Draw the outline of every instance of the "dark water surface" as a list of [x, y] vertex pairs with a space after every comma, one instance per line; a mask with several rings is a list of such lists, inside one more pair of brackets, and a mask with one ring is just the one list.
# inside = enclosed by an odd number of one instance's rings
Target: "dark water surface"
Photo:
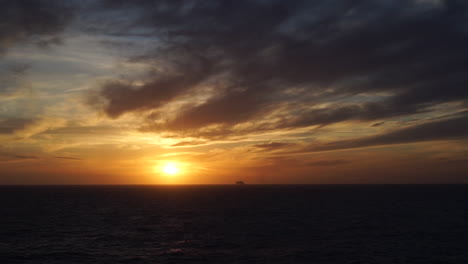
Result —
[[288, 263], [468, 263], [468, 185], [336, 185], [260, 186], [247, 185], [243, 186], [18, 186], [0, 186], [0, 263]]

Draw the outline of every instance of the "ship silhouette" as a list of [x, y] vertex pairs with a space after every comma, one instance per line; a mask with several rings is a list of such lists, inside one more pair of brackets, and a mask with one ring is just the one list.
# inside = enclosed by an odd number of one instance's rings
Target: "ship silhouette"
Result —
[[236, 183], [234, 184], [239, 185], [243, 185], [246, 183], [243, 181], [236, 181]]

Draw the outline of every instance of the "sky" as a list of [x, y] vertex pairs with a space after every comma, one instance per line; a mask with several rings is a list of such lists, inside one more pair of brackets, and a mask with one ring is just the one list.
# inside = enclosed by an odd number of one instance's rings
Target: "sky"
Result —
[[319, 1], [241, 0], [237, 1], [193, 0], [140, 0], [126, 1], [104, 0], [69, 1], [49, 0], [1, 0], [0, 45], [0, 184], [231, 184], [239, 180], [254, 184], [395, 184], [468, 183], [468, 2], [461, 0], [325, 0]]

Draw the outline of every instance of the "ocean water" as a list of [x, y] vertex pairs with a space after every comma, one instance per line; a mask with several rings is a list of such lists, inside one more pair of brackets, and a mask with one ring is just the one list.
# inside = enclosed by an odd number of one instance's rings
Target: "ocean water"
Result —
[[337, 263], [341, 264], [374, 263], [468, 263], [468, 186], [464, 185], [273, 185], [216, 186], [0, 186], [0, 263], [251, 263]]

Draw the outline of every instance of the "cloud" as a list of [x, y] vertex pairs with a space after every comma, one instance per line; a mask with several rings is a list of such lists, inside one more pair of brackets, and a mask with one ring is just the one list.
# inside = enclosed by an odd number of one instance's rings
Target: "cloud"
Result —
[[[39, 159], [39, 157], [34, 155], [28, 155], [12, 153], [0, 151], [0, 163], [13, 163], [22, 162], [30, 160], [34, 160]], [[1, 149], [1, 145], [0, 147]]]
[[385, 122], [378, 122], [371, 125], [373, 127], [383, 126], [381, 125], [385, 124]]
[[80, 158], [71, 157], [57, 156], [53, 158], [59, 159], [74, 160], [84, 160]]
[[321, 160], [310, 162], [306, 165], [313, 166], [335, 166], [350, 163], [350, 161], [348, 160], [344, 160], [341, 159], [337, 160]]
[[26, 84], [24, 80], [27, 73], [30, 67], [30, 65], [23, 63], [14, 63], [0, 68], [0, 99], [11, 97], [13, 97], [19, 93], [19, 92], [25, 88]]
[[[104, 108], [105, 113], [112, 118], [116, 118], [126, 112], [152, 109], [156, 109], [166, 104], [177, 97], [204, 80], [210, 71], [210, 65], [205, 65], [202, 64], [194, 66], [173, 66], [178, 69], [172, 69], [162, 72], [154, 72], [155, 79], [141, 85], [137, 85], [123, 81], [112, 81], [105, 84], [101, 87], [100, 94], [106, 101]], [[90, 99], [98, 101], [100, 99], [95, 97]]]
[[180, 147], [193, 146], [202, 145], [207, 143], [207, 141], [192, 140], [190, 141], [182, 141], [171, 145], [171, 147]]
[[441, 161], [448, 164], [453, 165], [464, 165], [468, 164], [468, 159], [464, 158], [466, 159], [461, 158], [463, 159], [438, 159]]
[[257, 144], [252, 146], [261, 150], [259, 151], [273, 151], [282, 149], [292, 146], [290, 145], [294, 145], [292, 143], [276, 142], [269, 142], [271, 143]]
[[8, 49], [20, 43], [33, 43], [40, 46], [44, 46], [60, 42], [59, 35], [64, 29], [72, 17], [71, 9], [60, 1], [31, 0], [27, 1], [21, 0], [19, 1], [2, 1], [0, 12], [2, 18], [2, 22], [0, 28], [0, 53], [4, 52]]
[[23, 138], [27, 138], [45, 131], [66, 126], [66, 120], [59, 118], [42, 118], [38, 117], [36, 118], [8, 118], [0, 119], [0, 134], [7, 134], [16, 135]]
[[376, 146], [419, 142], [445, 140], [453, 140], [468, 139], [468, 115], [459, 117], [445, 120], [439, 120], [412, 126], [372, 136], [360, 138], [335, 141], [321, 144], [312, 144], [296, 152], [316, 152], [334, 150], [349, 149]]
[[0, 134], [12, 134], [13, 132], [25, 129], [28, 126], [36, 122], [36, 120], [35, 119], [17, 118], [7, 118], [5, 119], [0, 119]]
[[11, 157], [18, 159], [35, 159], [39, 158], [37, 156], [25, 155], [11, 155]]
[[409, 107], [405, 109], [401, 108], [397, 110], [392, 106], [381, 103], [367, 102], [369, 103], [346, 105], [331, 105], [324, 108], [308, 110], [302, 115], [285, 120], [282, 124], [278, 124], [278, 127], [305, 127], [315, 125], [323, 126], [349, 120], [358, 120], [371, 121], [377, 119], [398, 116], [411, 113], [417, 113], [418, 111], [414, 109], [408, 109]]
[[[102, 86], [94, 102], [112, 119], [126, 113], [148, 111], [142, 131], [157, 132], [171, 132], [175, 135], [202, 137], [219, 137], [253, 132], [331, 124], [352, 120], [369, 121], [429, 112], [432, 107], [442, 103], [467, 100], [468, 41], [467, 24], [468, 4], [463, 1], [440, 1], [439, 5], [426, 1], [296, 1], [286, 3], [282, 1], [237, 1], [233, 3], [223, 1], [157, 2], [141, 0], [123, 3], [105, 2], [109, 8], [131, 12], [122, 29], [112, 28], [112, 33], [126, 37], [127, 32], [140, 30], [142, 38], [156, 39], [152, 46], [131, 59], [158, 70], [138, 86], [125, 79], [114, 80]], [[199, 87], [210, 87], [211, 95], [196, 103], [182, 105], [176, 112], [164, 113], [164, 107], [191, 93], [195, 99], [203, 95], [197, 93]]]

